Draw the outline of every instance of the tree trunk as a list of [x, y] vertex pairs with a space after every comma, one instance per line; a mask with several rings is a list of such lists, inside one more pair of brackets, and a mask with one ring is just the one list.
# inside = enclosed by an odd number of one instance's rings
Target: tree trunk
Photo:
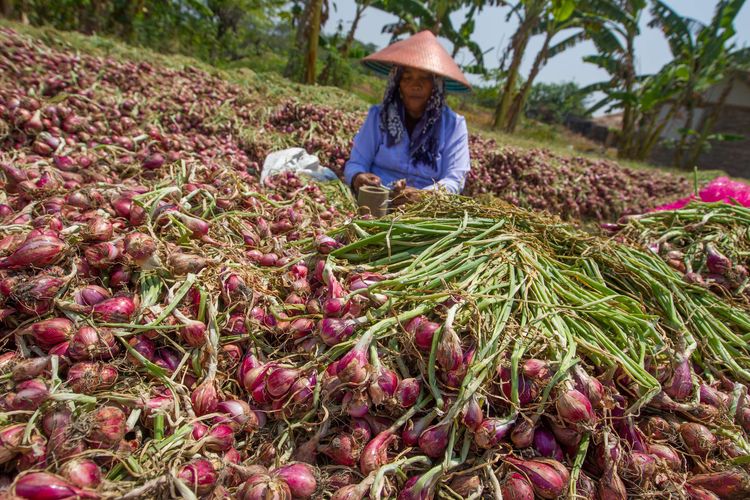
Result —
[[82, 16], [82, 20], [80, 23], [81, 28], [80, 29], [84, 34], [89, 35], [97, 34], [101, 35], [103, 23], [112, 13], [110, 9], [110, 2], [102, 1], [96, 1], [89, 7], [81, 6], [79, 12]]
[[520, 67], [533, 29], [538, 23], [541, 11], [536, 12], [536, 6], [532, 5], [526, 9], [526, 15], [524, 19], [516, 32], [513, 36], [511, 44], [513, 54], [510, 67], [494, 114], [493, 127], [495, 129], [506, 127], [511, 104], [515, 95], [515, 88], [519, 75]]
[[357, 2], [356, 12], [349, 31], [344, 42], [339, 49], [339, 53], [343, 58], [347, 58], [353, 44], [355, 38], [355, 34], [363, 13], [369, 4], [369, 0], [367, 1]]
[[514, 96], [516, 83], [518, 79], [520, 67], [530, 37], [531, 25], [525, 21], [514, 35], [512, 43], [513, 55], [504, 86], [501, 92], [500, 98], [495, 111], [493, 125], [494, 130], [505, 126], [510, 106]]
[[[638, 115], [637, 110], [634, 105], [630, 103], [626, 103], [623, 108], [623, 119], [620, 139], [620, 143], [618, 149], [618, 157], [623, 158], [632, 158], [633, 137], [638, 119]], [[634, 62], [634, 38], [636, 34], [634, 30], [628, 29], [627, 46], [624, 81], [626, 94], [632, 94], [635, 84], [636, 78]]]
[[645, 140], [642, 142], [639, 153], [639, 158], [645, 160], [649, 157], [651, 152], [659, 140], [664, 129], [669, 122], [673, 119], [680, 107], [680, 102], [675, 102], [671, 107], [669, 111], [662, 120], [652, 127], [645, 136]]
[[[691, 96], [686, 100], [687, 110], [687, 115], [681, 136], [678, 144], [675, 149], [674, 156], [674, 166], [679, 168], [683, 166], [683, 156], [686, 149], [689, 133], [693, 126], [695, 118], [695, 101]], [[688, 88], [693, 88], [693, 85], [688, 85]]]
[[650, 113], [642, 116], [638, 127], [634, 135], [633, 148], [631, 154], [631, 159], [644, 160], [648, 151], [647, 144], [653, 136], [654, 129], [657, 128], [658, 113], [655, 110]]
[[322, 0], [312, 0], [313, 5], [312, 8], [310, 24], [310, 34], [308, 38], [307, 56], [306, 59], [304, 83], [311, 85], [315, 83], [316, 71], [316, 63], [319, 38], [322, 4]]
[[547, 63], [547, 56], [551, 39], [555, 36], [556, 32], [552, 31], [547, 31], [543, 45], [536, 57], [529, 75], [519, 93], [516, 95], [512, 105], [505, 130], [507, 133], [513, 133], [517, 127], [520, 117], [523, 113], [524, 107], [532, 88], [534, 81], [541, 69]]
[[306, 0], [304, 9], [297, 21], [297, 28], [294, 47], [288, 57], [287, 65], [284, 71], [284, 76], [299, 82], [302, 76], [301, 72], [304, 64], [304, 55], [306, 46], [305, 41], [306, 41], [313, 4], [316, 0]]
[[143, 6], [143, 0], [130, 1], [114, 2], [112, 15], [109, 18], [108, 31], [116, 33], [127, 42], [132, 43], [134, 36], [134, 22], [137, 16], [142, 12]]
[[14, 0], [0, 0], [0, 15], [8, 19], [12, 18], [14, 11]]
[[696, 165], [708, 136], [713, 130], [719, 117], [723, 110], [727, 99], [733, 86], [736, 76], [732, 74], [721, 94], [718, 103], [712, 109], [710, 114], [705, 117], [702, 124], [700, 134], [689, 152], [689, 155], [686, 163], [690, 166]]

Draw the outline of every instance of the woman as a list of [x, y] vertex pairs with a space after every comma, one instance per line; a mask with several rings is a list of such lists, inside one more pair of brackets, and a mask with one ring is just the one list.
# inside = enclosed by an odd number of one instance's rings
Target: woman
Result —
[[424, 31], [406, 40], [398, 42], [364, 59], [363, 63], [372, 69], [390, 75], [382, 104], [371, 107], [365, 122], [355, 138], [351, 156], [344, 169], [345, 181], [356, 191], [363, 185], [387, 185], [399, 194], [393, 202], [397, 204], [417, 199], [420, 190], [443, 188], [452, 193], [460, 193], [464, 186], [465, 178], [470, 169], [468, 135], [465, 119], [451, 110], [445, 103], [445, 91], [465, 92], [470, 90], [470, 85], [454, 61], [442, 47], [431, 32]]

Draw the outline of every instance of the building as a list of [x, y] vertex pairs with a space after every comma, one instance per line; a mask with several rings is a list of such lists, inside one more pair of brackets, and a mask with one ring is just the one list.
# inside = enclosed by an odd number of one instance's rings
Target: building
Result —
[[[703, 169], [718, 169], [723, 170], [732, 176], [750, 178], [750, 72], [745, 72], [735, 77], [713, 130], [713, 134], [723, 134], [742, 137], [738, 140], [720, 141], [711, 141], [710, 147], [699, 156], [698, 166]], [[568, 128], [608, 147], [617, 147], [617, 134], [621, 128], [622, 120], [622, 112], [588, 119], [569, 118], [565, 123]], [[662, 133], [662, 143], [653, 149], [650, 160], [654, 163], [671, 166], [673, 163], [674, 151], [668, 147], [668, 143], [679, 139], [679, 132], [685, 125], [687, 111], [681, 109], [666, 125]], [[722, 82], [711, 87], [703, 96], [703, 103], [695, 110], [694, 129], [699, 130], [707, 117], [711, 115], [726, 88], [726, 83]]]
[[[750, 72], [744, 72], [734, 79], [722, 109], [719, 114], [712, 133], [742, 136], [740, 140], [712, 141], [709, 149], [701, 154], [697, 163], [701, 169], [721, 169], [733, 176], [750, 178]], [[698, 131], [716, 106], [726, 88], [727, 83], [723, 82], [712, 86], [703, 96], [703, 104], [695, 110], [695, 127]], [[667, 141], [679, 139], [679, 130], [685, 126], [686, 110], [682, 110], [666, 125], [661, 137]], [[655, 163], [668, 165], [672, 163], [673, 151], [664, 146], [657, 146], [652, 153], [652, 159]]]

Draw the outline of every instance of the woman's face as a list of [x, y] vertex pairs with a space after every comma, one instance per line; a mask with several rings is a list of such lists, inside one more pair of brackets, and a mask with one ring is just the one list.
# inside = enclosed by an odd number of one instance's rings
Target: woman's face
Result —
[[433, 89], [433, 75], [427, 71], [406, 67], [403, 72], [399, 85], [402, 100], [407, 113], [414, 118], [420, 118], [426, 109], [427, 103]]

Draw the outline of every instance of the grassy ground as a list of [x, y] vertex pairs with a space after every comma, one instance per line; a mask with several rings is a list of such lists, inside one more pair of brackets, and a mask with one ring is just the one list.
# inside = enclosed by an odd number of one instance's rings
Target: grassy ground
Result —
[[[360, 71], [355, 71], [354, 80], [350, 90], [318, 85], [308, 86], [292, 82], [284, 78], [277, 72], [283, 61], [277, 54], [269, 55], [270, 59], [263, 61], [240, 61], [222, 69], [189, 57], [176, 54], [163, 55], [141, 47], [132, 47], [114, 40], [97, 36], [85, 36], [75, 32], [63, 32], [49, 28], [27, 26], [0, 19], [0, 26], [6, 26], [39, 39], [51, 46], [98, 55], [121, 57], [133, 60], [144, 60], [169, 67], [195, 67], [255, 91], [263, 96], [269, 108], [275, 103], [292, 98], [302, 101], [333, 107], [346, 111], [365, 111], [369, 105], [379, 102], [385, 86], [385, 79]], [[615, 151], [573, 133], [561, 126], [554, 126], [528, 120], [524, 122], [517, 133], [512, 135], [491, 130], [492, 110], [474, 105], [460, 98], [450, 97], [449, 104], [459, 113], [465, 116], [472, 132], [485, 137], [495, 139], [499, 145], [506, 145], [524, 149], [544, 148], [561, 155], [615, 160], [621, 165], [636, 169], [660, 169], [690, 175], [690, 173], [639, 162], [618, 160]], [[716, 170], [699, 171], [699, 181], [709, 180], [724, 173]], [[259, 71], [254, 71], [247, 66], [252, 66]]]

